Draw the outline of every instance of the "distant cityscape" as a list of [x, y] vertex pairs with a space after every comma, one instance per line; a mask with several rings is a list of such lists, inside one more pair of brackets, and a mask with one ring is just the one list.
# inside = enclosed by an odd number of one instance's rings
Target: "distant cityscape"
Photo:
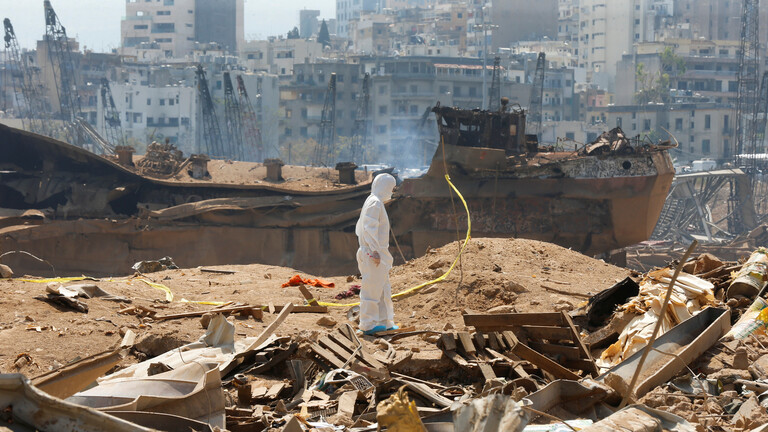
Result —
[[[329, 124], [333, 129], [329, 149], [340, 159], [359, 158], [354, 162], [415, 167], [428, 165], [437, 144], [437, 127], [429, 109], [437, 105], [484, 109], [498, 105], [494, 95], [508, 98], [510, 107], [530, 109], [538, 54], [544, 52], [546, 60], [540, 100], [540, 143], [570, 149], [593, 140], [602, 132], [620, 125], [627, 135], [646, 137], [651, 142], [674, 138], [680, 146], [671, 152], [679, 165], [707, 158], [723, 164], [736, 154], [740, 58], [745, 1], [733, 0], [494, 0], [337, 0], [334, 19], [322, 20], [320, 10], [297, 10], [294, 30], [262, 40], [247, 40], [244, 33], [244, 0], [127, 0], [120, 25], [121, 47], [110, 52], [82, 51], [73, 30], [55, 16], [56, 1], [46, 2], [46, 22], [40, 19], [40, 39], [34, 49], [22, 49], [13, 43], [13, 16], [5, 21], [6, 43], [0, 61], [0, 121], [102, 151], [104, 146], [131, 146], [141, 155], [150, 142], [167, 140], [187, 155], [202, 153], [233, 159], [256, 160], [279, 158], [290, 164], [315, 164], [312, 148], [328, 144]], [[767, 62], [768, 7], [762, 6], [751, 24], [760, 42], [752, 54], [759, 61], [753, 75], [761, 78]], [[765, 129], [758, 131], [757, 152], [765, 152]], [[79, 137], [70, 124], [79, 122], [88, 137]], [[362, 146], [357, 156], [352, 147]]]

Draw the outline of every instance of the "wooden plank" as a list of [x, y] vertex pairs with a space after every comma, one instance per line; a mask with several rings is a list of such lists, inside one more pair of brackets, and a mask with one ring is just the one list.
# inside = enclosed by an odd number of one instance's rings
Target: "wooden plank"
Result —
[[485, 363], [479, 363], [478, 365], [481, 372], [483, 376], [486, 381], [491, 380], [497, 378], [497, 377], [492, 368], [489, 364]]
[[495, 338], [499, 346], [499, 351], [502, 352], [507, 351], [509, 347], [507, 346], [501, 333], [499, 332], [491, 332], [490, 331], [489, 336]]
[[341, 335], [351, 341], [356, 348], [360, 343], [355, 334], [355, 330], [348, 324], [343, 325], [345, 326], [339, 326], [338, 331]]
[[307, 289], [305, 285], [301, 284], [303, 285], [299, 285], [299, 289], [301, 293], [307, 301], [308, 301], [309, 305], [315, 306], [319, 306], [316, 299], [314, 299], [314, 297], [311, 292]]
[[496, 333], [490, 333], [487, 335], [488, 341], [488, 347], [497, 351], [500, 351], [501, 349]]
[[530, 339], [547, 340], [551, 341], [572, 340], [574, 335], [571, 329], [567, 327], [534, 326], [527, 326], [527, 325], [520, 328], [527, 334]]
[[231, 307], [227, 308], [213, 309], [194, 311], [187, 312], [175, 314], [161, 315], [157, 315], [152, 318], [156, 321], [191, 317], [196, 317], [201, 316], [207, 313], [220, 313], [227, 314], [231, 313], [244, 311], [256, 308], [259, 306], [242, 305], [244, 306]]
[[427, 385], [420, 382], [416, 382], [401, 378], [400, 381], [404, 382], [407, 388], [417, 394], [425, 398], [434, 404], [439, 407], [446, 408], [450, 407], [453, 403], [451, 400], [438, 394]]
[[344, 367], [344, 361], [339, 360], [339, 358], [331, 352], [323, 348], [319, 345], [315, 343], [311, 343], [310, 348], [320, 357], [328, 363], [333, 367], [338, 369]]
[[590, 352], [584, 344], [579, 335], [578, 328], [574, 324], [570, 316], [566, 313], [562, 312], [564, 319], [569, 327], [573, 333], [573, 341], [579, 350], [583, 359], [585, 359], [591, 363], [591, 367], [585, 371], [590, 373], [594, 376], [598, 376], [599, 371], [592, 357]]
[[568, 368], [574, 370], [580, 370], [585, 372], [590, 373], [590, 368], [594, 366], [594, 362], [584, 359], [573, 360], [571, 359], [566, 359], [562, 361], [562, 365]]
[[476, 352], [476, 349], [470, 336], [468, 332], [460, 332], [457, 333], [459, 341], [459, 345], [463, 348], [463, 350], [467, 355], [474, 356]]
[[[293, 305], [289, 303], [284, 306], [280, 314], [276, 317], [274, 321], [267, 326], [257, 337], [255, 341], [242, 352], [252, 351], [258, 347], [268, 339], [275, 331], [287, 318], [291, 312]], [[221, 371], [225, 375], [228, 371]]]
[[485, 347], [485, 340], [484, 336], [482, 332], [476, 332], [473, 337], [475, 342], [475, 345], [478, 351], [482, 351]]
[[528, 378], [529, 375], [524, 369], [521, 365], [519, 360], [514, 360], [508, 356], [505, 355], [492, 349], [486, 348], [486, 349], [493, 357], [500, 358], [508, 362], [516, 373], [522, 378]]
[[468, 314], [463, 316], [465, 325], [469, 326], [480, 327], [505, 326], [538, 325], [547, 326], [558, 326], [566, 324], [561, 313], [508, 313], [504, 314]]
[[386, 369], [385, 365], [374, 358], [372, 354], [366, 350], [364, 346], [359, 349], [357, 345], [345, 337], [341, 337], [332, 333], [327, 336], [350, 353], [357, 352], [357, 357], [359, 358], [372, 367], [376, 369]]
[[262, 386], [251, 390], [252, 391], [251, 396], [251, 400], [255, 400], [262, 399], [266, 396], [268, 389], [267, 387]]
[[200, 271], [203, 272], [213, 273], [222, 274], [234, 274], [237, 272], [233, 270], [216, 269], [206, 268], [200, 268]]
[[578, 360], [582, 358], [579, 350], [577, 347], [573, 347], [554, 344], [535, 342], [528, 342], [527, 345], [531, 348], [541, 353], [553, 355], [559, 355], [572, 360]]
[[352, 354], [327, 337], [323, 337], [318, 340], [318, 344], [328, 350], [344, 363], [347, 363], [352, 356], [353, 358]]
[[557, 377], [555, 378], [574, 380], [579, 380], [581, 377], [541, 354], [529, 347], [519, 342], [512, 332], [507, 331], [503, 333], [506, 338], [511, 341], [514, 346], [512, 351], [521, 358], [526, 360]]
[[455, 363], [464, 369], [471, 370], [475, 367], [469, 363], [455, 351], [443, 351], [443, 354]]
[[[293, 305], [292, 313], [327, 313], [329, 309], [325, 306], [313, 306]], [[274, 306], [270, 304], [270, 305], [274, 310], [276, 312], [281, 312], [284, 306]]]
[[455, 334], [451, 333], [443, 333], [441, 336], [443, 350], [448, 351], [456, 351], [457, 346], [456, 343], [456, 338]]
[[282, 383], [273, 384], [269, 389], [265, 396], [266, 399], [276, 399], [280, 393], [285, 387], [285, 383], [280, 382]]

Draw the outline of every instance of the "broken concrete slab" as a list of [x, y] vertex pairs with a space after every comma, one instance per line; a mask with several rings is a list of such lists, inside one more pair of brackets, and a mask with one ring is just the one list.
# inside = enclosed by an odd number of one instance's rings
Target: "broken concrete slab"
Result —
[[664, 411], [649, 408], [643, 405], [630, 405], [610, 416], [581, 430], [583, 432], [611, 432], [619, 430], [630, 432], [641, 432], [661, 430], [680, 432], [696, 432], [696, 427], [680, 417]]
[[14, 274], [12, 270], [9, 266], [2, 264], [0, 264], [0, 278], [12, 278]]
[[454, 430], [458, 432], [490, 432], [503, 431], [518, 432], [523, 430], [530, 420], [530, 412], [507, 395], [495, 394], [483, 398], [473, 399], [453, 412]]

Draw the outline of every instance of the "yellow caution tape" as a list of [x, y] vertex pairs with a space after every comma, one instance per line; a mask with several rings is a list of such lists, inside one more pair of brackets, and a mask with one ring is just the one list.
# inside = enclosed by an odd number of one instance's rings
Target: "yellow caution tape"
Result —
[[79, 277], [70, 277], [56, 278], [34, 279], [13, 279], [24, 282], [41, 283], [47, 283], [58, 282], [62, 283], [66, 282], [86, 280], [86, 279], [91, 280], [96, 280], [93, 278], [83, 276]]
[[139, 280], [152, 287], [160, 290], [165, 292], [165, 297], [168, 302], [172, 302], [174, 297], [173, 294], [170, 289], [166, 286], [162, 284], [152, 282], [146, 279], [140, 278], [139, 279]]
[[[466, 236], [458, 254], [451, 265], [445, 273], [437, 278], [413, 287], [393, 295], [392, 298], [395, 298], [409, 294], [427, 286], [440, 282], [447, 278], [456, 265], [463, 253], [471, 237], [471, 220], [468, 206], [463, 196], [451, 181], [449, 175], [445, 174], [445, 178], [449, 185], [456, 193], [460, 199], [464, 207], [467, 214], [467, 229]], [[322, 306], [333, 307], [351, 307], [359, 305], [359, 302], [355, 303], [341, 304], [338, 303], [322, 302], [317, 303]]]
[[231, 301], [193, 301], [182, 298], [180, 302], [193, 304], [208, 305], [217, 306], [221, 306], [232, 303]]

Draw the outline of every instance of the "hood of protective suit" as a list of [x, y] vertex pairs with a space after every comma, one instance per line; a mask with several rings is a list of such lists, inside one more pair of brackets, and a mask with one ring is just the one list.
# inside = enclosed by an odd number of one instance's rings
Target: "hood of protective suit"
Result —
[[393, 190], [396, 185], [396, 180], [392, 175], [385, 173], [377, 175], [372, 183], [371, 194], [377, 197], [383, 202], [388, 201], [392, 196]]

